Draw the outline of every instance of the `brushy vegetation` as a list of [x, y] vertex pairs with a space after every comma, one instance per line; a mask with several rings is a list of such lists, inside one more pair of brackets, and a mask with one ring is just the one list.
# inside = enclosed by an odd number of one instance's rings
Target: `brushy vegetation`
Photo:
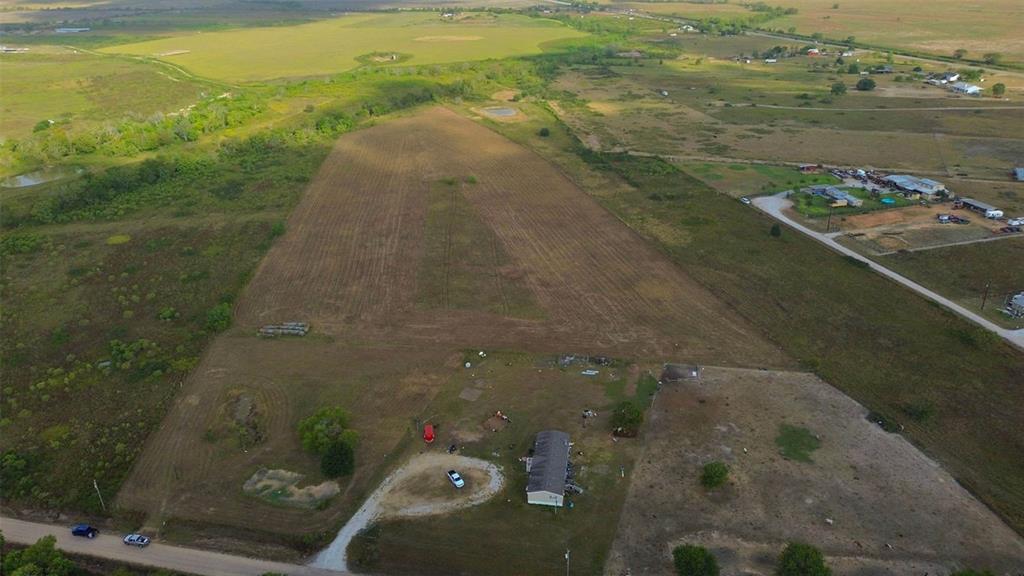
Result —
[[678, 576], [718, 576], [720, 572], [716, 559], [708, 550], [700, 546], [684, 545], [673, 549], [672, 553], [675, 570]]
[[705, 464], [703, 467], [700, 481], [703, 487], [708, 489], [712, 489], [720, 487], [725, 484], [728, 479], [729, 468], [722, 462], [715, 461]]
[[831, 570], [826, 566], [822, 553], [815, 547], [801, 543], [789, 543], [780, 555], [775, 573], [776, 576], [831, 576]]

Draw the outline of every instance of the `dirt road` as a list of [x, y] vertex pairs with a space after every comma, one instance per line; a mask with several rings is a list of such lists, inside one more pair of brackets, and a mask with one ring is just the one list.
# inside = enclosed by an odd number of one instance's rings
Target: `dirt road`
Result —
[[787, 191], [775, 195], [755, 198], [752, 203], [759, 209], [780, 221], [820, 242], [837, 252], [865, 263], [873, 270], [941, 305], [962, 317], [994, 333], [1020, 349], [1024, 349], [1024, 329], [1012, 330], [1001, 327], [960, 305], [889, 269], [876, 263], [854, 251], [839, 244], [829, 236], [812, 230], [793, 220], [784, 214], [783, 210], [792, 206], [792, 202], [786, 198]]
[[[482, 460], [462, 456], [436, 453], [426, 453], [415, 457], [386, 478], [342, 528], [332, 543], [310, 562], [310, 566], [321, 569], [340, 571], [347, 570], [346, 551], [351, 539], [378, 518], [424, 516], [445, 513], [482, 503], [496, 494], [503, 486], [503, 476], [497, 466]], [[450, 469], [458, 470], [465, 476], [468, 470], [480, 470], [488, 476], [487, 484], [473, 485], [469, 483], [460, 492], [451, 492], [456, 498], [426, 499], [418, 502], [402, 493], [404, 481], [425, 473], [433, 472], [440, 475]]]
[[338, 576], [346, 573], [336, 570], [328, 570], [269, 561], [155, 543], [143, 549], [126, 546], [119, 535], [102, 534], [92, 540], [71, 535], [68, 527], [22, 521], [0, 516], [0, 529], [8, 541], [30, 545], [46, 535], [54, 535], [57, 540], [57, 547], [66, 552], [108, 559], [120, 562], [166, 569], [177, 572], [215, 576], [255, 576], [270, 572], [299, 576]]

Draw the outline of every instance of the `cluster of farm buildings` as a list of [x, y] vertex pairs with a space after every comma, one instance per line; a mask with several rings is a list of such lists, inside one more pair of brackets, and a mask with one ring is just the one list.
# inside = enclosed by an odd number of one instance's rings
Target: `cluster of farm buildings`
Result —
[[[904, 174], [889, 175], [860, 169], [851, 170], [831, 169], [830, 174], [844, 181], [859, 181], [859, 188], [866, 188], [880, 195], [896, 193], [909, 200], [940, 201], [951, 197], [951, 193], [943, 183], [932, 179]], [[815, 185], [806, 189], [810, 194], [828, 199], [832, 207], [859, 207], [863, 205], [863, 199], [854, 194], [835, 185]], [[1005, 215], [1003, 210], [985, 202], [965, 197], [952, 197], [955, 208], [964, 208], [975, 211], [990, 219], [1002, 219]], [[802, 165], [799, 170], [804, 173], [816, 172], [822, 168], [818, 165]], [[1024, 169], [1016, 169], [1017, 179], [1024, 178]], [[1019, 219], [1014, 218], [1009, 224], [1015, 225]]]

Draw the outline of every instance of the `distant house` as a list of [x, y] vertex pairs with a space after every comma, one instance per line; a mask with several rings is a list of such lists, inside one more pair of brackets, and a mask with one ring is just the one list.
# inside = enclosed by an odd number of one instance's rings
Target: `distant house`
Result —
[[946, 187], [940, 182], [926, 178], [920, 178], [909, 175], [892, 175], [884, 178], [883, 180], [893, 185], [901, 191], [919, 195], [929, 200], [934, 200], [947, 193]]
[[808, 56], [819, 56], [821, 53], [820, 49], [816, 48], [809, 48], [806, 52]]
[[636, 50], [631, 51], [619, 52], [615, 55], [620, 58], [631, 58], [635, 59], [643, 57], [643, 53]]
[[846, 206], [857, 207], [863, 206], [863, 200], [847, 192], [833, 186], [812, 186], [810, 189], [811, 194], [823, 197], [831, 200], [831, 207], [842, 207]]
[[960, 79], [960, 74], [956, 72], [947, 72], [940, 75], [940, 80], [944, 83], [955, 82]]
[[546, 430], [538, 433], [535, 439], [532, 456], [528, 462], [527, 503], [532, 504], [559, 507], [563, 506], [568, 473], [570, 443], [568, 433], [556, 430]]
[[850, 57], [854, 56], [854, 52], [852, 50], [849, 50], [841, 52], [841, 57]]
[[1017, 181], [1021, 181], [1024, 182], [1024, 167], [1016, 167], [1014, 170], [1014, 177]]
[[888, 74], [893, 73], [893, 69], [891, 65], [883, 65], [879, 66], [876, 66], [869, 71], [873, 74]]
[[768, 64], [772, 64], [777, 63], [778, 60], [775, 58], [766, 58], [765, 60], [764, 58], [764, 63]]
[[88, 27], [61, 27], [55, 29], [55, 32], [59, 34], [77, 33], [90, 31], [92, 29]]
[[956, 93], [968, 95], [980, 95], [982, 91], [981, 87], [963, 82], [956, 82], [950, 86], [951, 90]]
[[804, 174], [811, 174], [820, 172], [822, 170], [822, 166], [818, 164], [801, 164], [798, 168], [799, 171]]

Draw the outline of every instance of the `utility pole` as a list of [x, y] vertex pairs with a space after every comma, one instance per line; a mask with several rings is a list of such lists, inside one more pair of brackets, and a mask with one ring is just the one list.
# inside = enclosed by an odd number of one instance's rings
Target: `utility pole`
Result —
[[992, 282], [987, 282], [985, 286], [985, 290], [984, 291], [981, 305], [981, 309], [984, 310], [987, 300], [991, 283]]
[[829, 209], [828, 218], [826, 228], [826, 233], [830, 233], [831, 231], [831, 222], [833, 211], [833, 207], [831, 203], [830, 202]]
[[93, 483], [97, 494], [101, 503], [101, 506], [104, 512], [106, 512], [105, 504], [103, 500], [102, 495], [98, 486], [98, 484], [95, 478], [94, 477]]
[[566, 576], [570, 576], [569, 575], [570, 550], [567, 548], [565, 555], [566, 565]]

